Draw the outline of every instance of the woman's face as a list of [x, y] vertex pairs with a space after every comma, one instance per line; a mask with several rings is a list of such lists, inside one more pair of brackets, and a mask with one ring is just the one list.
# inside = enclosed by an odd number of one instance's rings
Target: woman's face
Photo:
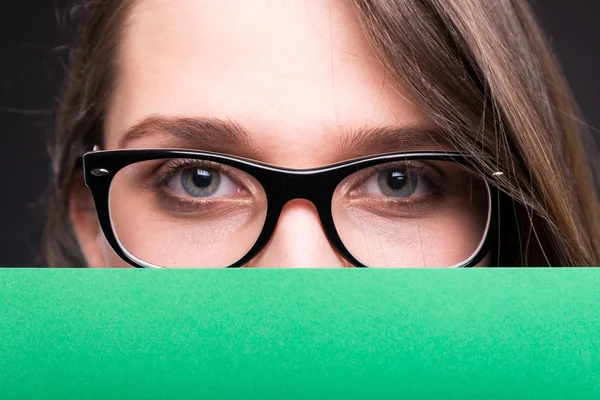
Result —
[[[427, 116], [421, 113], [401, 88], [393, 88], [361, 32], [356, 13], [350, 1], [293, 1], [181, 0], [177, 1], [141, 0], [134, 7], [126, 24], [118, 61], [117, 82], [107, 115], [105, 129], [105, 149], [162, 148], [196, 149], [236, 155], [280, 166], [298, 169], [311, 168], [357, 157], [399, 151], [444, 149], [432, 136]], [[339, 267], [349, 265], [331, 246], [325, 235], [314, 205], [306, 200], [294, 200], [286, 203], [269, 244], [247, 265], [258, 267]], [[187, 226], [185, 238], [164, 237], [158, 244], [137, 239], [146, 219], [135, 217], [145, 205], [130, 191], [123, 191], [113, 200], [113, 224], [119, 226], [119, 238], [144, 252], [194, 257], [189, 247], [195, 242], [201, 248], [201, 229]], [[476, 228], [480, 213], [475, 208], [456, 202], [453, 209], [437, 221], [443, 221], [449, 240], [406, 244], [418, 249], [424, 266], [432, 266], [445, 255], [459, 251], [463, 243], [481, 235]], [[125, 266], [106, 242], [95, 219], [73, 215], [78, 235], [89, 266]], [[225, 232], [215, 236], [217, 241], [231, 231], [239, 232], [234, 241], [243, 247], [252, 244], [252, 218], [240, 208], [232, 207], [229, 225], [210, 225], [209, 230]], [[348, 217], [348, 240], [366, 249], [383, 243], [371, 243], [376, 232], [354, 232], [350, 226], [359, 213]], [[236, 133], [218, 132], [211, 128], [236, 124]], [[212, 251], [224, 253], [233, 243], [223, 242]], [[167, 221], [163, 219], [153, 227], [157, 234]], [[424, 222], [420, 239], [426, 240], [428, 227]], [[230, 194], [240, 190], [230, 185]]]

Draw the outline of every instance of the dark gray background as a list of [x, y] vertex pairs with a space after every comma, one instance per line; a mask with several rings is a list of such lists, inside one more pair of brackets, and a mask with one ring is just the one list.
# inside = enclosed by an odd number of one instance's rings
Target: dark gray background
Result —
[[[43, 199], [50, 173], [50, 166], [47, 154], [47, 140], [52, 131], [56, 97], [64, 71], [61, 65], [65, 55], [59, 49], [65, 42], [66, 33], [59, 22], [60, 11], [64, 11], [65, 0], [20, 0], [4, 2], [0, 16], [0, 147], [2, 154], [0, 165], [2, 187], [0, 193], [0, 266], [40, 265], [41, 241], [45, 211]], [[597, 110], [600, 105], [600, 24], [597, 19], [600, 14], [600, 0], [538, 0], [534, 5], [555, 49], [586, 120], [593, 127], [600, 128], [600, 116]]]

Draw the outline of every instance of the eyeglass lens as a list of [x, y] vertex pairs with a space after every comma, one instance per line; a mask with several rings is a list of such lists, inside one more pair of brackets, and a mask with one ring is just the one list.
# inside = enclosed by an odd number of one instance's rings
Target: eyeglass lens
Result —
[[[125, 167], [116, 174], [110, 186], [109, 209], [113, 230], [124, 251], [143, 264], [162, 267], [191, 268], [226, 267], [241, 259], [252, 248], [262, 231], [267, 215], [267, 196], [261, 184], [247, 173], [233, 167], [205, 160], [173, 158], [138, 162]], [[345, 247], [360, 262], [370, 267], [450, 267], [468, 260], [479, 248], [486, 234], [489, 215], [489, 192], [485, 183], [458, 164], [447, 161], [404, 160], [397, 162], [389, 162], [358, 171], [344, 179], [337, 187], [332, 198], [331, 211], [336, 229]]]

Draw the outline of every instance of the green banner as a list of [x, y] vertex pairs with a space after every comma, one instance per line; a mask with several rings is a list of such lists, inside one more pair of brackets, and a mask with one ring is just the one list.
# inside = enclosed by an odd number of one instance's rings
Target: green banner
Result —
[[600, 270], [582, 269], [365, 270], [239, 269], [235, 270], [95, 270], [0, 269], [0, 399], [133, 399], [168, 398], [238, 399], [600, 399]]

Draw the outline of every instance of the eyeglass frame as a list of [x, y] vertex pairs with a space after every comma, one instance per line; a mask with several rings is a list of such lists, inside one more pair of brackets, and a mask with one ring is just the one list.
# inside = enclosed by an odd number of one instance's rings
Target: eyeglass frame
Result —
[[[276, 166], [236, 156], [212, 152], [181, 149], [138, 149], [96, 150], [83, 154], [84, 180], [92, 195], [101, 228], [107, 241], [115, 253], [122, 259], [136, 268], [166, 268], [148, 263], [134, 256], [123, 246], [116, 236], [111, 222], [109, 200], [110, 187], [113, 179], [119, 171], [132, 164], [150, 160], [181, 158], [204, 160], [227, 165], [248, 174], [258, 181], [264, 190], [267, 201], [267, 209], [264, 223], [261, 231], [253, 246], [238, 261], [222, 268], [240, 268], [259, 254], [271, 239], [283, 208], [290, 201], [296, 199], [307, 199], [316, 207], [323, 230], [330, 244], [344, 259], [357, 268], [370, 268], [355, 258], [343, 243], [336, 229], [331, 207], [333, 196], [338, 185], [347, 177], [361, 170], [388, 162], [417, 160], [426, 161], [449, 161], [465, 166], [470, 165], [468, 156], [456, 151], [427, 151], [388, 153], [357, 158], [319, 167], [307, 169], [294, 169]], [[498, 221], [497, 188], [489, 183], [492, 179], [483, 178], [489, 196], [488, 217], [485, 235], [476, 251], [465, 261], [449, 268], [466, 268], [475, 266], [488, 254], [497, 236]]]

